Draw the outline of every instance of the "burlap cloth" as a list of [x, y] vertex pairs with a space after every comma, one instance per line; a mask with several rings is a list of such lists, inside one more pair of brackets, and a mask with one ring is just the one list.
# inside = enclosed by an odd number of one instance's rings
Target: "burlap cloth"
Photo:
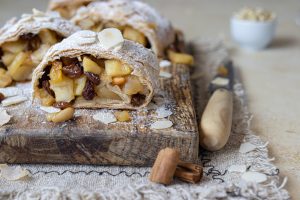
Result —
[[[13, 182], [0, 178], [0, 199], [78, 199], [82, 200], [89, 199], [208, 199], [289, 199], [289, 193], [283, 188], [285, 184], [286, 180], [280, 180], [279, 175], [279, 169], [270, 162], [273, 160], [268, 157], [267, 143], [263, 142], [249, 127], [251, 116], [247, 109], [245, 92], [242, 85], [236, 77], [234, 88], [234, 106], [233, 125], [232, 132], [227, 145], [220, 151], [212, 153], [200, 150], [199, 162], [202, 162], [204, 169], [204, 176], [202, 180], [199, 184], [189, 184], [176, 180], [171, 186], [165, 186], [149, 182], [147, 178], [151, 168], [122, 167], [112, 166], [68, 165], [21, 165], [31, 172], [31, 176], [24, 180], [17, 181]], [[199, 40], [191, 43], [191, 51], [195, 55], [197, 63], [197, 67], [193, 69], [192, 78], [192, 82], [194, 89], [195, 102], [197, 113], [201, 113], [208, 99], [207, 85], [215, 72], [216, 67], [224, 60], [228, 58], [228, 51], [220, 40], [215, 39], [211, 40]], [[246, 165], [248, 171], [257, 171], [267, 175], [268, 180], [260, 184], [246, 182], [241, 179], [241, 174], [230, 172], [226, 169], [234, 164], [242, 164]], [[250, 142], [256, 146], [255, 150], [245, 154], [239, 152], [240, 145], [244, 142]]]

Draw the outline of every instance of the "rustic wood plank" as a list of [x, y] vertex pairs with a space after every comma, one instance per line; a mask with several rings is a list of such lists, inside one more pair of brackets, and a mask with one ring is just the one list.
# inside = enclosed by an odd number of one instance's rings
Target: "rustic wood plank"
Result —
[[[13, 118], [10, 123], [0, 128], [0, 163], [69, 163], [92, 164], [105, 164], [124, 165], [147, 166], [151, 165], [160, 149], [167, 147], [178, 148], [181, 154], [181, 159], [185, 161], [194, 161], [198, 155], [199, 138], [194, 110], [192, 103], [191, 90], [188, 67], [181, 65], [176, 65], [166, 70], [172, 73], [173, 77], [169, 79], [165, 79], [161, 78], [161, 89], [158, 95], [154, 99], [154, 101], [165, 100], [164, 104], [171, 108], [173, 113], [169, 118], [174, 124], [172, 128], [161, 130], [152, 130], [149, 128], [151, 123], [155, 120], [154, 110], [146, 109], [131, 112], [134, 120], [130, 123], [120, 122], [107, 125], [101, 123], [93, 120], [92, 116], [97, 110], [77, 110], [75, 119], [61, 124], [55, 124], [47, 122], [44, 113], [40, 110], [36, 104], [31, 105], [29, 101], [22, 104], [6, 108], [8, 112]], [[29, 89], [30, 84], [19, 84], [18, 86], [26, 93]]]

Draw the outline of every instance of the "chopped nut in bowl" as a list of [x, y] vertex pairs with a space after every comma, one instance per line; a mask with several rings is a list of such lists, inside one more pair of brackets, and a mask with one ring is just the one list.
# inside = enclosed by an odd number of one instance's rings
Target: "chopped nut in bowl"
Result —
[[267, 47], [271, 42], [275, 34], [276, 24], [277, 24], [276, 15], [273, 13], [260, 8], [252, 9], [246, 8], [235, 14], [231, 19], [231, 34], [233, 39], [242, 47], [246, 49], [255, 50], [261, 50]]

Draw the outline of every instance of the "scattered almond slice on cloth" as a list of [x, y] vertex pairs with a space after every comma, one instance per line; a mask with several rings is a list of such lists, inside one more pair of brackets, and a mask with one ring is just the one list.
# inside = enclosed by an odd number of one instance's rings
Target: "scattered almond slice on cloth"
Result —
[[169, 128], [173, 126], [173, 125], [172, 121], [168, 120], [163, 119], [165, 120], [160, 120], [155, 122], [152, 124], [151, 124], [150, 128], [152, 129], [156, 129], [156, 130]]
[[241, 145], [239, 151], [241, 153], [247, 153], [256, 149], [257, 147], [251, 143], [247, 142], [246, 142], [242, 144]]
[[0, 92], [7, 98], [8, 97], [16, 96], [20, 94], [22, 94], [22, 90], [16, 87], [9, 87], [5, 88], [0, 88]]
[[61, 111], [61, 109], [53, 107], [54, 106], [40, 106], [40, 109], [48, 113], [57, 113]]
[[18, 95], [19, 96], [15, 96], [7, 98], [2, 101], [2, 106], [6, 107], [7, 106], [18, 104], [23, 102], [29, 99], [27, 97]]
[[170, 61], [166, 60], [161, 60], [159, 64], [160, 68], [166, 68], [171, 66], [172, 64]]
[[162, 71], [160, 71], [159, 76], [162, 77], [167, 78], [171, 78], [172, 76], [173, 75], [168, 72]]
[[23, 168], [19, 166], [13, 167], [9, 166], [6, 164], [0, 164], [0, 172], [1, 177], [2, 177], [10, 181], [20, 180], [21, 179], [28, 176], [31, 173], [28, 170], [24, 169]]
[[98, 38], [101, 44], [104, 48], [104, 49], [109, 50], [109, 49], [116, 48], [116, 49], [121, 48], [124, 42], [124, 39], [122, 34], [121, 31], [115, 28], [108, 28], [98, 33]]
[[166, 109], [166, 107], [164, 106], [159, 106], [161, 107], [157, 108], [156, 113], [157, 114], [156, 117], [160, 119], [163, 118], [167, 117], [173, 114], [170, 110]]
[[241, 177], [244, 181], [249, 182], [261, 183], [266, 181], [267, 180], [267, 176], [265, 174], [257, 172], [248, 171], [248, 172], [243, 173]]
[[12, 116], [8, 115], [7, 111], [3, 109], [1, 110], [0, 108], [0, 127], [6, 124], [10, 121], [11, 117]]
[[247, 168], [247, 166], [245, 165], [232, 165], [228, 167], [228, 172], [237, 172], [242, 173], [246, 172]]
[[108, 112], [101, 111], [97, 112], [97, 113], [93, 115], [93, 119], [101, 122], [107, 125], [110, 123], [116, 122], [117, 120], [115, 116], [112, 113]]
[[218, 77], [214, 79], [210, 82], [213, 84], [219, 86], [227, 86], [229, 83], [229, 79], [227, 78]]

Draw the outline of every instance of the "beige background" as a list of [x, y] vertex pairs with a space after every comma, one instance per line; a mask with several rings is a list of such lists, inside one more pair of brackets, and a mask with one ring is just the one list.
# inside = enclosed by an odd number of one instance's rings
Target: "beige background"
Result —
[[[250, 109], [254, 115], [252, 127], [259, 135], [270, 142], [271, 157], [276, 157], [275, 164], [280, 167], [282, 177], [286, 175], [289, 179], [287, 187], [294, 199], [296, 199], [300, 197], [300, 153], [300, 83], [300, 25], [296, 26], [296, 17], [300, 17], [300, 4], [298, 0], [284, 0], [247, 0], [243, 1], [237, 0], [165, 0], [161, 1], [157, 0], [150, 0], [149, 3], [157, 8], [166, 16], [172, 20], [174, 24], [185, 32], [188, 39], [194, 39], [198, 37], [219, 37], [224, 38], [231, 48], [233, 58], [240, 72], [247, 91]], [[261, 6], [274, 11], [278, 14], [279, 22], [277, 32], [275, 39], [269, 48], [260, 52], [250, 52], [244, 51], [232, 45], [230, 38], [229, 27], [229, 20], [232, 13], [244, 6]], [[0, 22], [1, 26], [10, 17], [17, 16], [25, 12], [30, 12], [33, 7], [43, 10], [46, 8], [47, 1], [29, 0], [1, 0], [0, 7]]]

